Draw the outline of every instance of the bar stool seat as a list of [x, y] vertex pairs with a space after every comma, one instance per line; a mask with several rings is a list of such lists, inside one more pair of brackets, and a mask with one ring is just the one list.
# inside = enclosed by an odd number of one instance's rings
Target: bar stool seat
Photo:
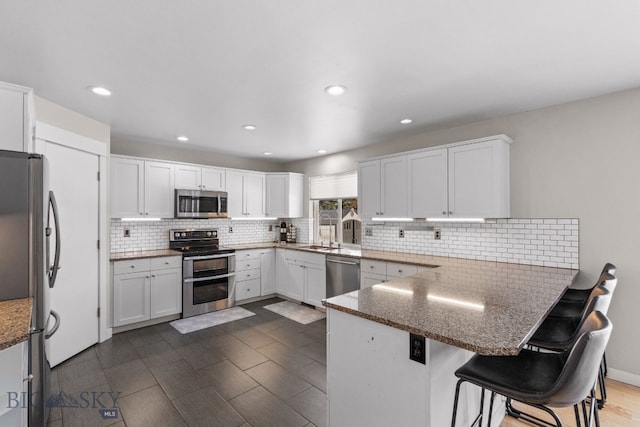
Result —
[[[599, 279], [594, 286], [590, 288], [585, 289], [575, 288], [569, 288], [563, 295], [560, 302], [567, 303], [579, 303], [586, 304], [593, 287], [597, 286], [600, 282]], [[614, 264], [606, 262], [600, 274], [607, 273], [613, 276], [617, 275], [616, 274], [617, 268]]]
[[[464, 382], [469, 382], [492, 392], [489, 410], [489, 426], [491, 422], [493, 401], [496, 393], [543, 410], [553, 418], [556, 426], [561, 427], [562, 423], [550, 407], [564, 407], [573, 406], [577, 424], [580, 425], [578, 404], [584, 402], [587, 397], [591, 395], [590, 413], [585, 423], [591, 422], [595, 413], [595, 384], [599, 365], [611, 332], [612, 327], [605, 315], [599, 312], [592, 312], [583, 323], [579, 337], [571, 348], [559, 353], [545, 353], [524, 349], [516, 356], [487, 356], [475, 355], [454, 373], [459, 379], [457, 384], [451, 426], [455, 427], [460, 386]], [[539, 425], [554, 425], [538, 418], [526, 414], [527, 421]], [[482, 413], [478, 418], [482, 426]]]

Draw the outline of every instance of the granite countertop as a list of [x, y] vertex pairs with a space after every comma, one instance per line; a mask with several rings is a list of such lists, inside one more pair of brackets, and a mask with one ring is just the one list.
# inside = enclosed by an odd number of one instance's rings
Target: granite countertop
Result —
[[181, 252], [175, 250], [167, 249], [157, 250], [133, 251], [115, 252], [110, 254], [110, 260], [113, 261], [126, 260], [148, 258], [157, 257], [178, 256], [182, 256]]
[[0, 301], [0, 351], [27, 340], [29, 335], [30, 324], [32, 312], [32, 298], [25, 298], [21, 299]]
[[[420, 260], [438, 266], [410, 277], [398, 279], [361, 290], [330, 298], [324, 301], [324, 306], [485, 355], [513, 355], [517, 354], [568, 286], [572, 284], [579, 270], [575, 270], [451, 258], [420, 256]], [[401, 258], [384, 260], [407, 262], [407, 258], [403, 253]], [[368, 257], [371, 251], [363, 251], [363, 257]]]

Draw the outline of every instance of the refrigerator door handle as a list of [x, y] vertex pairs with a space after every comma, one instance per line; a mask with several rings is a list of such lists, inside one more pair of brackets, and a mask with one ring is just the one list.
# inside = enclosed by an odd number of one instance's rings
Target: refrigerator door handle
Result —
[[[55, 233], [56, 240], [54, 260], [53, 264], [50, 268], [48, 273], [49, 281], [49, 287], [53, 288], [55, 283], [58, 271], [60, 268], [59, 262], [60, 260], [60, 249], [61, 245], [60, 240], [60, 231], [58, 210], [55, 196], [53, 191], [49, 191], [49, 199], [55, 225]], [[50, 229], [51, 228], [47, 227], [47, 246], [49, 246], [49, 241]]]
[[60, 325], [60, 317], [59, 315], [56, 311], [52, 310], [50, 312], [51, 316], [53, 316], [55, 320], [55, 324], [51, 330], [46, 332], [45, 335], [45, 339], [48, 339], [52, 337], [57, 331]]

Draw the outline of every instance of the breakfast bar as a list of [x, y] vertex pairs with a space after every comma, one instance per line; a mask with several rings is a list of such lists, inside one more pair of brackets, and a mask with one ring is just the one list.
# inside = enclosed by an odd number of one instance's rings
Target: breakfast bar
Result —
[[[406, 425], [437, 426], [449, 425], [456, 380], [454, 371], [476, 353], [487, 355], [516, 355], [564, 292], [575, 280], [579, 270], [435, 257], [429, 257], [425, 262], [435, 267], [413, 276], [374, 285], [368, 288], [327, 299], [328, 381], [328, 400], [329, 426], [373, 426]], [[460, 426], [475, 416], [479, 403], [479, 390], [467, 386], [461, 397]], [[410, 333], [426, 338], [424, 348], [425, 364], [410, 360]], [[494, 425], [498, 425], [502, 417], [496, 417]]]

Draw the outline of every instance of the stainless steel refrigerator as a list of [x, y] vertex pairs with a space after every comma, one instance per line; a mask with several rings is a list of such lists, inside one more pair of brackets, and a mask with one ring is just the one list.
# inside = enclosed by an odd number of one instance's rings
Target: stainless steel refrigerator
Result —
[[48, 409], [46, 403], [50, 393], [49, 382], [50, 369], [45, 352], [45, 340], [51, 337], [59, 327], [60, 318], [50, 307], [50, 290], [54, 285], [59, 264], [60, 246], [60, 235], [57, 218], [57, 209], [53, 193], [49, 191], [47, 158], [40, 155], [0, 150], [0, 300], [6, 300], [33, 297], [33, 307], [29, 340], [29, 391], [28, 419], [30, 427], [45, 426], [48, 416]]

